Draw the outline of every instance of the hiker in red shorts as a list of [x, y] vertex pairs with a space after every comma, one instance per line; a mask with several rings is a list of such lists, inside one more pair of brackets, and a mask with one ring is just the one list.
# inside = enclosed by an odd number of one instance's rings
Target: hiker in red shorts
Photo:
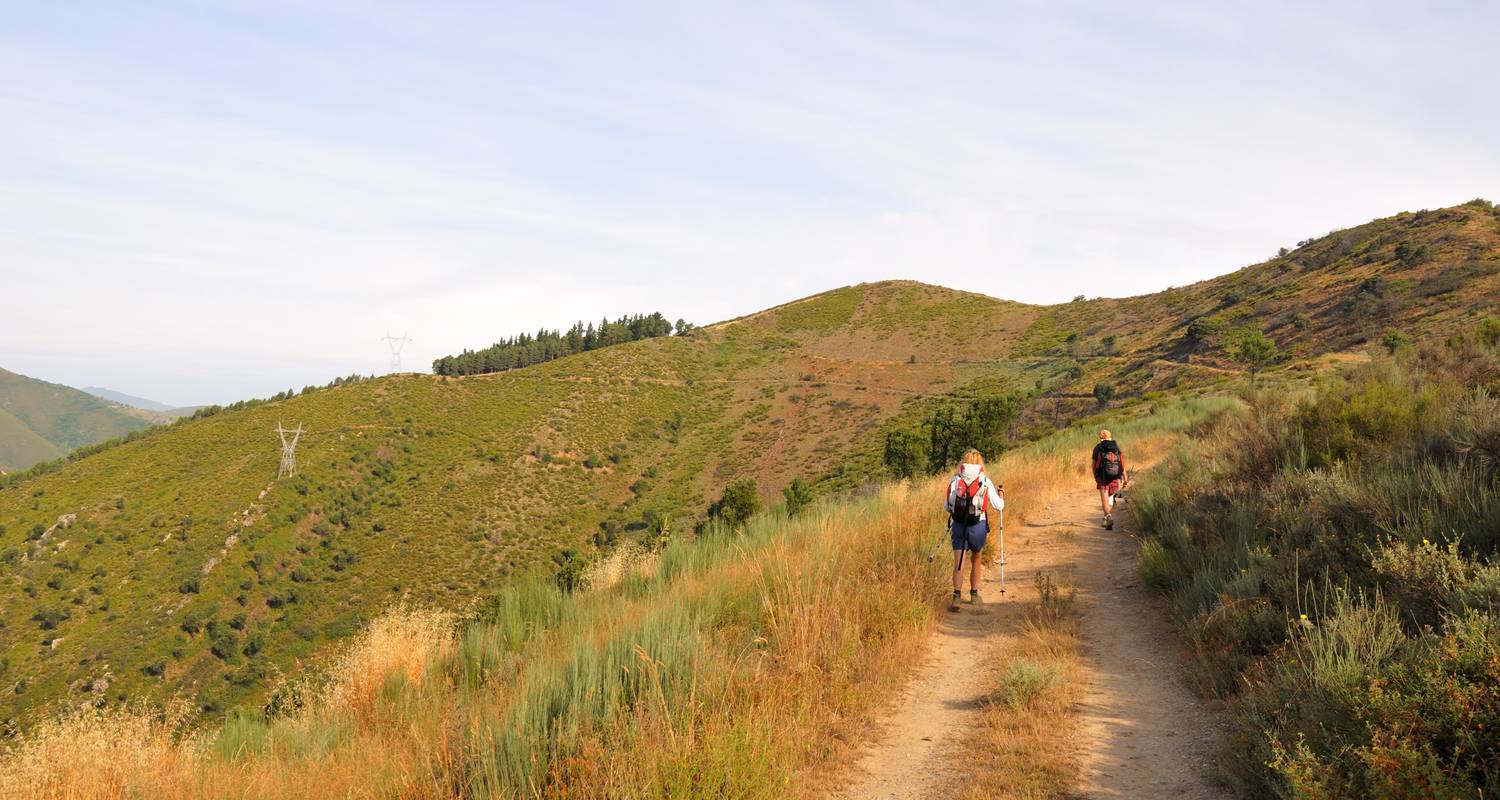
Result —
[[1112, 512], [1116, 496], [1121, 490], [1128, 479], [1123, 454], [1109, 430], [1100, 430], [1099, 435], [1100, 442], [1094, 447], [1092, 454], [1092, 469], [1100, 497], [1104, 528], [1113, 530], [1114, 524]]

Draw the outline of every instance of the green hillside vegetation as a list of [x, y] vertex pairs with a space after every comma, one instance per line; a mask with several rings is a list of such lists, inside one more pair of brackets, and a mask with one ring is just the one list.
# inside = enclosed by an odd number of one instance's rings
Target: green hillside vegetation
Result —
[[[6, 471], [23, 470], [38, 462], [57, 457], [75, 449], [105, 441], [150, 426], [150, 421], [132, 415], [112, 404], [81, 391], [57, 384], [52, 384], [0, 369], [0, 465]], [[43, 448], [38, 439], [51, 446]]]
[[34, 432], [24, 423], [9, 412], [0, 407], [0, 470], [10, 470], [23, 469], [37, 463], [60, 457], [64, 453], [61, 449]]
[[[658, 552], [618, 564], [585, 592], [566, 594], [538, 578], [518, 578], [459, 619], [429, 610], [397, 608], [374, 620], [326, 669], [306, 671], [272, 695], [262, 709], [239, 711], [197, 730], [180, 714], [125, 707], [68, 713], [30, 733], [0, 756], [0, 798], [86, 796], [301, 798], [308, 797], [499, 798], [689, 798], [817, 796], [821, 776], [849, 757], [877, 707], [899, 687], [938, 616], [947, 569], [931, 559], [933, 503], [943, 477], [890, 486], [860, 498], [826, 498], [789, 515], [784, 507], [754, 514], [737, 527], [710, 523], [699, 536], [675, 538]], [[1091, 430], [1079, 426], [992, 461], [1015, 491], [1008, 511], [1019, 525], [1079, 478], [1077, 452], [1092, 440]], [[1218, 398], [1126, 413], [1117, 428], [1137, 442], [1166, 437], [1234, 404]]]
[[1153, 535], [1142, 548], [1141, 575], [1170, 596], [1196, 653], [1196, 678], [1205, 689], [1234, 699], [1235, 725], [1223, 750], [1222, 764], [1246, 797], [1488, 798], [1500, 790], [1500, 399], [1500, 320], [1488, 319], [1474, 332], [1416, 346], [1396, 344], [1391, 353], [1327, 381], [1298, 401], [1273, 391], [1255, 394], [1250, 408], [1188, 444], [1139, 501], [1140, 518]]
[[[1477, 203], [1423, 215], [1404, 214], [1332, 236], [1357, 240], [1339, 259], [1304, 268], [1331, 243], [1314, 243], [1244, 273], [1140, 298], [1036, 307], [903, 281], [847, 287], [679, 336], [648, 338], [495, 374], [466, 377], [404, 375], [352, 382], [219, 408], [0, 484], [0, 636], [6, 716], [21, 727], [59, 705], [112, 704], [184, 693], [204, 713], [262, 701], [268, 686], [398, 601], [461, 610], [515, 580], [538, 577], [569, 587], [588, 564], [627, 544], [649, 550], [687, 537], [733, 485], [768, 503], [799, 478], [798, 501], [882, 480], [898, 470], [886, 453], [892, 432], [916, 433], [913, 458], [925, 471], [962, 432], [965, 419], [983, 419], [991, 449], [1004, 449], [1111, 406], [1213, 391], [1243, 375], [1242, 348], [1225, 330], [1263, 329], [1274, 349], [1266, 365], [1275, 381], [1305, 380], [1326, 356], [1398, 325], [1412, 338], [1466, 326], [1495, 299], [1500, 217]], [[1329, 311], [1377, 276], [1391, 304], [1376, 331], [1362, 315]], [[277, 480], [276, 423], [305, 426], [295, 477]], [[1466, 279], [1447, 292], [1414, 292], [1450, 267], [1465, 270]], [[1309, 328], [1275, 324], [1290, 308], [1308, 309]], [[1204, 315], [1223, 317], [1225, 328], [1199, 335]], [[960, 349], [952, 341], [959, 328], [984, 332]]]

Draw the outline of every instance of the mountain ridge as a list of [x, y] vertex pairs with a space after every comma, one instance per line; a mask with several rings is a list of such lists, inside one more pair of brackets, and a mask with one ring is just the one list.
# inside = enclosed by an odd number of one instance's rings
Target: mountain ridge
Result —
[[[8, 715], [20, 719], [61, 700], [112, 702], [184, 692], [208, 712], [256, 700], [275, 675], [347, 636], [382, 608], [399, 601], [460, 609], [521, 573], [563, 573], [628, 541], [644, 546], [688, 531], [731, 482], [750, 480], [766, 502], [797, 477], [831, 493], [884, 477], [883, 442], [891, 431], [919, 431], [933, 412], [987, 398], [1017, 398], [1019, 413], [1001, 439], [1020, 441], [1098, 413], [1098, 386], [1111, 386], [1112, 407], [1225, 388], [1242, 373], [1231, 352], [1230, 332], [1249, 326], [1267, 332], [1288, 358], [1277, 370], [1289, 380], [1316, 372], [1319, 359], [1375, 343], [1388, 326], [1425, 338], [1471, 321], [1500, 297], [1500, 217], [1492, 207], [1467, 204], [1434, 212], [1405, 213], [1310, 240], [1296, 250], [1216, 279], [1151, 295], [1035, 306], [907, 281], [885, 281], [838, 288], [692, 332], [606, 347], [507, 372], [462, 377], [408, 374], [351, 383], [231, 409], [220, 409], [44, 472], [0, 484], [0, 580], [13, 589], [0, 602], [0, 642], [12, 655]], [[277, 423], [305, 426], [295, 477], [278, 480]], [[977, 333], [956, 350], [954, 330]]]
[[180, 407], [131, 395], [102, 387], [90, 386], [81, 390], [96, 397], [111, 402], [147, 411], [160, 412], [170, 412]]

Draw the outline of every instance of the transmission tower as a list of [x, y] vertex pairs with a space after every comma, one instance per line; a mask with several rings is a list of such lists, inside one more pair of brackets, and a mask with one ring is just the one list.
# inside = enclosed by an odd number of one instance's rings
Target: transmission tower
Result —
[[387, 343], [390, 350], [390, 370], [393, 372], [401, 372], [401, 351], [411, 340], [404, 332], [402, 337], [393, 337], [388, 332], [386, 336], [381, 339]]
[[[282, 447], [282, 455], [278, 475], [278, 479], [295, 475], [296, 466], [295, 461], [295, 449], [302, 432], [301, 422], [295, 430], [285, 430], [278, 420], [276, 431], [279, 435]], [[288, 442], [288, 435], [292, 436]]]

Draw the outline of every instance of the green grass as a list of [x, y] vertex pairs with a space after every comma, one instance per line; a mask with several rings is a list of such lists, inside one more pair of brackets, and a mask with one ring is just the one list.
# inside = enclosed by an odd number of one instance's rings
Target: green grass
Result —
[[827, 332], [848, 324], [853, 317], [861, 299], [862, 294], [856, 287], [844, 287], [784, 307], [776, 315], [778, 328], [788, 332], [801, 332], [806, 331]]

